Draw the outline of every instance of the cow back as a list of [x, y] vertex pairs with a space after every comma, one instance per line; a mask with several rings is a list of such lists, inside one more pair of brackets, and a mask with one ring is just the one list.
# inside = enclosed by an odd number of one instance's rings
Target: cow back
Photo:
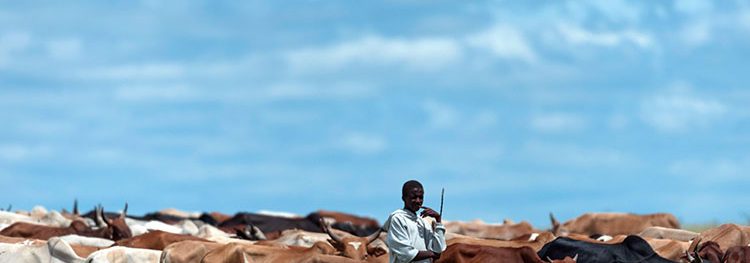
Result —
[[622, 243], [616, 244], [612, 244], [592, 243], [564, 237], [560, 237], [545, 245], [538, 253], [540, 258], [551, 258], [555, 259], [578, 256], [578, 262], [600, 262], [604, 263], [617, 262], [642, 262], [663, 263], [671, 261], [661, 257], [655, 252], [645, 240], [637, 236], [628, 236]]
[[521, 263], [539, 263], [543, 262], [531, 248], [527, 247], [516, 248], [483, 246], [470, 244], [457, 243], [448, 246], [436, 263], [461, 262], [467, 263], [496, 262]]

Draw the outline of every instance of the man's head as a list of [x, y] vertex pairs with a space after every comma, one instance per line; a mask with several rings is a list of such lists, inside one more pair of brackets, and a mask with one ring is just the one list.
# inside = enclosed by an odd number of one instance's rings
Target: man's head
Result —
[[424, 193], [422, 184], [415, 180], [411, 180], [403, 184], [402, 190], [402, 199], [404, 202], [404, 208], [416, 213], [421, 207], [423, 203]]

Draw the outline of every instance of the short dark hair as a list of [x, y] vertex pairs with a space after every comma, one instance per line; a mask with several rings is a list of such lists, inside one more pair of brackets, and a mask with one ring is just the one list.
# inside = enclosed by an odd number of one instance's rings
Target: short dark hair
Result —
[[402, 191], [402, 197], [407, 196], [408, 192], [412, 189], [417, 188], [423, 189], [423, 187], [421, 183], [415, 180], [409, 180], [403, 184]]

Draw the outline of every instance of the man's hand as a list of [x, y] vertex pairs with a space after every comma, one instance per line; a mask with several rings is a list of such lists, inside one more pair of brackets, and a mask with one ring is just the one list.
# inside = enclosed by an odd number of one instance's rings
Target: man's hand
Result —
[[432, 251], [427, 250], [425, 251], [419, 251], [415, 258], [414, 257], [413, 261], [417, 261], [425, 259], [432, 259], [436, 260], [440, 258], [441, 254], [440, 253], [436, 253]]
[[441, 222], [441, 216], [439, 213], [428, 207], [423, 206], [422, 208], [423, 210], [420, 214], [421, 217], [424, 217], [429, 216], [435, 218], [436, 222]]

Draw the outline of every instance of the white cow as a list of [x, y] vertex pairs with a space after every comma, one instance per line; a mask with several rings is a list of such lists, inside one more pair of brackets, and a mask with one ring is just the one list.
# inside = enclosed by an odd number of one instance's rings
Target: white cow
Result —
[[97, 251], [88, 256], [85, 263], [144, 263], [151, 262], [155, 263], [159, 262], [162, 251], [158, 250], [132, 248], [120, 246], [117, 246]]
[[72, 245], [79, 245], [97, 247], [108, 247], [112, 246], [115, 242], [109, 239], [82, 236], [73, 234], [69, 235], [58, 237], [61, 239]]
[[128, 218], [124, 219], [131, 230], [133, 236], [136, 236], [147, 233], [151, 230], [158, 230], [171, 233], [178, 234], [183, 234], [183, 230], [181, 228], [164, 223], [156, 220], [146, 221]]
[[25, 262], [36, 263], [82, 263], [86, 260], [76, 255], [70, 244], [59, 238], [53, 237], [47, 241], [33, 240], [26, 240], [16, 243], [0, 243], [0, 262]]

